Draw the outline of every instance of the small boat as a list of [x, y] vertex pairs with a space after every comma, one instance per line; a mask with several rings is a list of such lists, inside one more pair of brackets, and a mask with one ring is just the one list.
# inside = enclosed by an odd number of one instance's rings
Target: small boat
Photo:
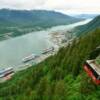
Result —
[[32, 60], [34, 60], [38, 57], [40, 56], [33, 54], [31, 54], [31, 55], [26, 57], [23, 59], [21, 60], [25, 63], [28, 62]]
[[14, 73], [14, 71], [13, 67], [9, 67], [7, 68], [1, 69], [0, 72], [0, 78], [7, 77], [9, 75]]
[[50, 52], [54, 51], [54, 47], [50, 47], [52, 48], [45, 49], [42, 53], [42, 54], [46, 54]]

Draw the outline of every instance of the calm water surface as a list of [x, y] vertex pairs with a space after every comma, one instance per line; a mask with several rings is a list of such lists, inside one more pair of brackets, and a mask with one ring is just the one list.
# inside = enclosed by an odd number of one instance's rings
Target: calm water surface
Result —
[[0, 67], [7, 67], [12, 66], [12, 67], [22, 64], [22, 60], [23, 58], [32, 54], [40, 54], [43, 50], [52, 46], [52, 45], [49, 40], [49, 36], [47, 32], [45, 31], [39, 31], [41, 32], [36, 32], [30, 33], [26, 35], [14, 38], [0, 42]]
[[29, 33], [25, 35], [14, 38], [8, 39], [10, 40], [1, 41], [0, 44], [0, 67], [17, 67], [19, 65], [23, 64], [22, 61], [23, 58], [32, 54], [39, 54], [45, 49], [50, 47], [54, 45], [49, 39], [50, 39], [50, 35], [48, 35], [50, 32], [60, 30], [60, 31], [62, 30], [66, 30], [70, 28], [72, 28], [76, 26], [85, 24], [89, 22], [91, 20], [84, 20], [86, 21], [79, 22], [74, 24], [68, 25], [57, 26], [47, 30], [43, 31]]

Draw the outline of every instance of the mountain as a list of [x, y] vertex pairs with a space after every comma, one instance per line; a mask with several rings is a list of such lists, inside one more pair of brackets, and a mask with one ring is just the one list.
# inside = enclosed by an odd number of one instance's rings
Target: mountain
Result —
[[61, 48], [57, 54], [50, 57], [44, 61], [38, 64], [20, 72], [16, 73], [12, 79], [2, 84], [0, 84], [0, 99], [3, 100], [98, 100], [100, 99], [99, 94], [100, 96], [100, 86], [96, 86], [91, 80], [84, 71], [83, 68], [84, 63], [88, 58], [89, 60], [89, 55], [94, 49], [100, 45], [100, 29], [98, 29], [96, 30], [85, 35], [85, 36], [73, 41], [71, 45], [70, 43], [67, 47]]
[[13, 36], [17, 36], [20, 35], [33, 31], [35, 31], [48, 28], [59, 25], [62, 25], [74, 23], [79, 21], [82, 19], [72, 17], [58, 12], [53, 11], [39, 10], [29, 10], [31, 11], [25, 10], [15, 10], [5, 9], [1, 9], [0, 12], [0, 34], [5, 36], [7, 32], [8, 33], [13, 33], [9, 35]]
[[100, 14], [76, 14], [78, 15], [73, 15], [73, 17], [86, 19], [94, 18]]
[[92, 20], [92, 21], [84, 25], [79, 26], [75, 28], [76, 34], [77, 35], [79, 36], [85, 33], [95, 30], [96, 28], [100, 28], [100, 15], [96, 17]]
[[11, 10], [3, 9], [1, 10], [0, 11], [0, 18], [2, 18], [11, 22], [14, 24], [20, 25], [20, 24], [27, 27], [27, 26], [31, 26], [31, 24], [34, 26], [38, 26], [42, 25], [42, 27], [45, 26], [43, 27], [58, 25], [64, 24], [68, 24], [73, 23], [78, 21], [80, 20], [73, 17], [71, 17], [67, 15], [65, 15], [61, 13], [53, 11], [39, 10], [33, 10], [29, 11], [25, 10]]

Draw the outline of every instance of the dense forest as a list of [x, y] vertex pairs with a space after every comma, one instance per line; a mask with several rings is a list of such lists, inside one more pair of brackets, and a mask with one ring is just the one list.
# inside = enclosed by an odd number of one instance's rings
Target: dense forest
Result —
[[49, 58], [42, 62], [37, 65], [31, 67], [26, 70], [21, 71], [15, 74], [12, 79], [2, 84], [0, 84], [0, 100], [99, 100], [100, 98], [100, 86], [95, 85], [92, 81], [83, 70], [83, 66], [86, 59], [90, 59], [89, 55], [96, 47], [100, 45], [100, 29], [96, 29], [95, 31], [91, 32], [84, 36], [74, 40], [73, 43], [70, 44], [66, 47], [61, 48], [57, 54], [53, 56], [49, 57]]
[[[76, 27], [74, 31], [76, 31], [76, 35], [79, 36], [86, 34], [85, 33], [95, 30], [98, 26], [100, 29], [100, 15], [98, 15], [98, 16], [93, 19], [93, 20], [88, 23], [87, 24]], [[82, 35], [82, 33], [83, 33], [83, 34]]]

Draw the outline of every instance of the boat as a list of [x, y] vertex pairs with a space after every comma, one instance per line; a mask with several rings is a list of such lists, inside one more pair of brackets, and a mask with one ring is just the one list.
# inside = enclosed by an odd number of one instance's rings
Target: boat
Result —
[[25, 57], [26, 58], [22, 59], [22, 62], [26, 63], [32, 60], [34, 60], [38, 57], [40, 56], [34, 54], [30, 54], [32, 55]]
[[52, 48], [45, 49], [42, 53], [42, 54], [46, 54], [50, 52], [53, 52], [54, 51], [54, 47], [50, 47]]
[[9, 75], [14, 73], [14, 71], [13, 67], [9, 67], [7, 68], [1, 69], [0, 72], [0, 78], [7, 77]]

